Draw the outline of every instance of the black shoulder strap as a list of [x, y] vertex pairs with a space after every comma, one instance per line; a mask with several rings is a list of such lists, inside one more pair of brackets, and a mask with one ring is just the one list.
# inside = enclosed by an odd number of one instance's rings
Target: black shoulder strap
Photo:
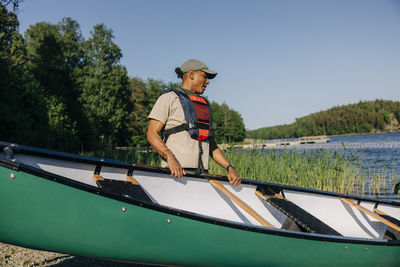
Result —
[[178, 126], [171, 128], [167, 130], [164, 129], [162, 132], [162, 138], [165, 144], [170, 135], [173, 134], [183, 131], [185, 131], [189, 129], [189, 125], [185, 123]]
[[172, 88], [165, 88], [162, 94], [165, 94], [171, 92], [171, 91], [176, 92], [176, 90]]

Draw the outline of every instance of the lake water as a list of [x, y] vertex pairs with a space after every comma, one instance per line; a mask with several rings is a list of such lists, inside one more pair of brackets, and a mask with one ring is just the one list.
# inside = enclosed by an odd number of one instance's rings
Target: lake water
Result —
[[393, 193], [394, 185], [400, 181], [400, 132], [396, 132], [394, 133], [373, 134], [363, 135], [335, 136], [330, 136], [330, 142], [323, 144], [309, 144], [294, 146], [287, 146], [286, 149], [308, 150], [319, 149], [340, 150], [352, 155], [358, 155], [361, 161], [361, 171], [369, 176], [373, 175], [373, 173], [383, 173], [386, 178], [386, 186], [387, 190], [385, 194], [389, 198], [395, 198], [400, 199], [400, 194], [394, 196]]

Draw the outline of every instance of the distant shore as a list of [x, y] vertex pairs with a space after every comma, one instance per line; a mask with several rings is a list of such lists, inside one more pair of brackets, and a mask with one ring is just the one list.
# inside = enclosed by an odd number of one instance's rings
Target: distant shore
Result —
[[[292, 137], [290, 138], [286, 138], [268, 139], [260, 139], [246, 138], [241, 142], [239, 142], [231, 144], [222, 144], [220, 145], [227, 146], [231, 146], [234, 144], [250, 144], [253, 142], [261, 141], [266, 140], [278, 140], [295, 139], [302, 138], [300, 137]], [[358, 135], [368, 135], [381, 134], [396, 133], [400, 132], [400, 128], [399, 130], [395, 131], [374, 132], [366, 133], [352, 133], [333, 135], [325, 135], [323, 136], [330, 137], [351, 136]], [[314, 137], [312, 136], [307, 136], [310, 137]]]

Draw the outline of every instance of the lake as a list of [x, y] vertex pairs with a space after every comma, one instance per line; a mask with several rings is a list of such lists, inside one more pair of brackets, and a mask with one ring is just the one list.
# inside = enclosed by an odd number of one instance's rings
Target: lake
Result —
[[[339, 150], [343, 151], [349, 155], [358, 155], [354, 160], [361, 161], [361, 171], [369, 176], [372, 176], [376, 173], [382, 173], [386, 178], [386, 187], [387, 189], [385, 193], [390, 199], [394, 197], [400, 199], [399, 195], [393, 196], [393, 188], [396, 183], [400, 182], [400, 132], [396, 132], [392, 133], [372, 134], [361, 135], [329, 136], [330, 142], [323, 144], [306, 144], [294, 146], [287, 146], [286, 149], [296, 149], [302, 151], [306, 151], [316, 149]], [[283, 149], [281, 148], [265, 148], [268, 149]], [[366, 185], [368, 188], [368, 183]]]

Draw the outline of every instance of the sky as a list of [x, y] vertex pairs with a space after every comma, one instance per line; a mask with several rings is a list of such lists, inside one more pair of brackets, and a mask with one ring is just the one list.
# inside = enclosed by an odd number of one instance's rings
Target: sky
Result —
[[241, 114], [246, 128], [250, 130], [265, 127], [292, 123], [298, 118], [337, 106], [378, 99], [400, 101], [400, 0], [266, 0], [262, 1], [208, 0], [199, 1], [185, 0], [107, 0], [24, 0], [19, 9], [20, 32], [24, 33], [29, 26], [42, 21], [55, 24], [67, 16], [78, 22], [84, 37], [89, 38], [94, 25], [104, 23], [106, 27], [113, 30], [114, 41], [122, 50], [121, 64], [126, 66], [129, 76], [167, 81], [178, 82], [174, 69], [192, 58], [204, 61], [210, 69], [219, 73], [211, 82], [204, 94], [211, 100], [220, 104], [224, 103]]

